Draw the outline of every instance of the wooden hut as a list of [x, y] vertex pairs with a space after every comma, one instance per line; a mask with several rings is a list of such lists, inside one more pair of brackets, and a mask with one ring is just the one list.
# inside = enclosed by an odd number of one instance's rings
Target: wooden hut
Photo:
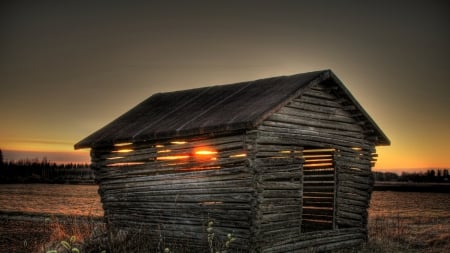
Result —
[[155, 245], [162, 242], [185, 243], [190, 247], [208, 248], [207, 230], [208, 222], [212, 221], [216, 240], [224, 241], [230, 232], [235, 239], [230, 246], [245, 252], [297, 252], [313, 249], [317, 252], [358, 245], [367, 239], [367, 213], [373, 182], [371, 171], [376, 156], [375, 145], [389, 145], [390, 141], [339, 80], [330, 70], [326, 70], [287, 76], [282, 76], [240, 83], [155, 94], [115, 120], [76, 144], [75, 149], [91, 148], [92, 166], [99, 184], [99, 192], [109, 226], [127, 231], [144, 231]]

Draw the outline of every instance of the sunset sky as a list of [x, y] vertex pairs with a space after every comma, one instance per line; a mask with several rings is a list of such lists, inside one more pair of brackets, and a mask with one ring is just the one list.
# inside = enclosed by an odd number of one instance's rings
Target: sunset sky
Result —
[[0, 147], [5, 158], [10, 160], [45, 156], [53, 162], [89, 162], [89, 150], [73, 151], [74, 144], [122, 114], [154, 93], [237, 82], [325, 69], [332, 69], [390, 139], [391, 146], [378, 148], [379, 160], [374, 170], [400, 171], [409, 169], [450, 168], [450, 1], [230, 1], [221, 1], [1, 1], [0, 9]]

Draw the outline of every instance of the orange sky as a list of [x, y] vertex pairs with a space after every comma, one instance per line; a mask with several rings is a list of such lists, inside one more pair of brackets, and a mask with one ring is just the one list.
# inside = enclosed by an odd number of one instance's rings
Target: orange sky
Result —
[[391, 140], [392, 146], [378, 148], [379, 157], [375, 170], [397, 170], [450, 167], [450, 113], [448, 60], [450, 56], [450, 9], [448, 1], [409, 1], [405, 4], [388, 1], [364, 2], [351, 0], [335, 2], [273, 1], [223, 2], [195, 1], [188, 4], [182, 1], [162, 4], [148, 3], [109, 3], [105, 5], [96, 1], [60, 3], [3, 3], [0, 7], [0, 146], [6, 159], [14, 159], [46, 155], [52, 161], [88, 161], [89, 151], [73, 151], [73, 144], [105, 125], [154, 93], [250, 80], [279, 75], [286, 75], [330, 68], [344, 83], [354, 96]]

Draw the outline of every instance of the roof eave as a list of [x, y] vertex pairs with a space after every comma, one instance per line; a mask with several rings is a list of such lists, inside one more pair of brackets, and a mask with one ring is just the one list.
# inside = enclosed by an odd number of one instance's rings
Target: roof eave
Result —
[[375, 145], [378, 146], [389, 146], [391, 143], [389, 139], [386, 135], [370, 116], [359, 103], [345, 86], [339, 78], [330, 70], [329, 72], [330, 76], [331, 79], [342, 89], [352, 102], [355, 106], [362, 114], [370, 125], [374, 132], [374, 134], [373, 134], [376, 138]]

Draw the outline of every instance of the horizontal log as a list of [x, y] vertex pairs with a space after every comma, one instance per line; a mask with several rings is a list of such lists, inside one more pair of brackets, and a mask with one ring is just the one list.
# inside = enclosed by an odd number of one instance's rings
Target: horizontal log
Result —
[[174, 196], [183, 195], [214, 194], [218, 194], [222, 193], [230, 194], [253, 193], [255, 189], [248, 187], [235, 187], [213, 188], [207, 188], [187, 189], [183, 189], [161, 190], [162, 189], [154, 190], [150, 190], [145, 187], [138, 188], [129, 188], [121, 190], [113, 193], [109, 192], [107, 193], [116, 197], [130, 198], [140, 196], [145, 196], [143, 197], [152, 196], [167, 196], [172, 195]]
[[[102, 200], [106, 201], [127, 202], [131, 203], [136, 202], [162, 202], [164, 201], [168, 203], [172, 202], [175, 203], [191, 202], [195, 203], [206, 202], [216, 202], [239, 203], [246, 203], [250, 201], [253, 197], [252, 193], [237, 193], [231, 194], [225, 193], [223, 194], [193, 194], [185, 195], [187, 194], [168, 195], [160, 196], [138, 195], [129, 195], [125, 196], [117, 195], [107, 195], [102, 197]], [[132, 205], [136, 205], [135, 203]]]
[[290, 190], [270, 190], [266, 189], [262, 192], [262, 196], [265, 198], [280, 198], [299, 197], [300, 195], [300, 193], [298, 189]]
[[281, 122], [285, 122], [302, 126], [308, 126], [319, 127], [327, 129], [338, 130], [350, 131], [360, 133], [364, 131], [360, 126], [353, 124], [346, 123], [334, 121], [317, 120], [313, 118], [303, 118], [297, 117], [295, 118], [290, 116], [274, 113], [267, 119], [271, 121]]
[[368, 199], [370, 197], [370, 193], [366, 191], [359, 190], [352, 187], [349, 187], [340, 185], [338, 188], [339, 193], [347, 193], [355, 195], [355, 198], [358, 195], [364, 198]]
[[336, 197], [336, 202], [339, 207], [339, 204], [344, 204], [348, 205], [359, 206], [367, 209], [369, 201], [365, 199], [364, 200], [360, 200], [347, 198], [338, 195], [337, 199]]
[[317, 250], [317, 252], [327, 252], [340, 249], [353, 247], [361, 245], [365, 240], [362, 238], [357, 238], [359, 239], [343, 240], [338, 242], [325, 244], [319, 245], [316, 248], [315, 246], [315, 250]]
[[338, 205], [338, 210], [350, 213], [353, 213], [359, 216], [359, 217], [366, 212], [367, 208], [367, 207], [357, 205], [353, 205], [342, 202], [339, 202]]
[[301, 211], [301, 202], [297, 202], [297, 204], [293, 205], [285, 205], [281, 204], [277, 205], [271, 204], [264, 204], [267, 202], [263, 201], [259, 206], [259, 209], [262, 214], [268, 214], [286, 212], [296, 212], [300, 213]]
[[326, 233], [327, 231], [317, 231], [308, 233], [304, 233], [299, 236], [297, 240], [293, 243], [285, 243], [287, 241], [273, 242], [266, 247], [264, 249], [262, 252], [296, 252], [302, 250], [311, 250], [318, 247], [322, 247], [328, 245], [335, 245], [335, 243], [342, 245], [347, 245], [346, 242], [351, 242], [351, 245], [356, 242], [360, 243], [363, 241], [364, 235], [362, 232], [344, 232], [340, 230], [337, 230], [332, 233]]
[[[259, 243], [257, 244], [261, 246], [261, 250], [265, 249], [274, 243], [278, 242], [279, 241], [283, 241], [286, 243], [292, 243], [298, 240], [298, 239], [301, 234], [299, 226], [298, 227], [288, 228], [284, 228], [273, 230], [264, 231], [263, 236]], [[292, 251], [280, 251], [282, 252], [290, 252]], [[281, 252], [279, 251], [275, 251], [276, 252]], [[274, 252], [274, 251], [270, 251], [270, 252]]]
[[236, 179], [241, 181], [252, 177], [253, 176], [250, 172], [246, 172], [245, 167], [243, 172], [240, 167], [235, 173], [231, 173], [230, 174], [231, 170], [227, 172], [218, 170], [202, 171], [197, 171], [194, 173], [187, 172], [183, 173], [172, 174], [155, 175], [147, 176], [129, 177], [113, 179], [102, 182], [100, 182], [103, 186], [108, 187], [114, 187], [115, 184], [128, 184], [128, 186], [139, 185], [155, 185], [178, 184], [201, 183], [211, 183], [219, 181], [227, 181]]
[[369, 185], [373, 184], [373, 178], [370, 176], [358, 174], [352, 174], [346, 173], [345, 174], [346, 170], [340, 170], [340, 173], [338, 173], [338, 180], [341, 181], [349, 181], [361, 184]]
[[[249, 221], [251, 212], [250, 209], [238, 209], [234, 210], [229, 208], [232, 208], [232, 204], [216, 203], [211, 203], [199, 204], [194, 207], [191, 205], [182, 204], [178, 203], [170, 207], [162, 206], [158, 205], [158, 203], [154, 203], [153, 207], [147, 204], [135, 206], [125, 206], [120, 209], [115, 209], [115, 212], [124, 213], [133, 213], [145, 215], [155, 215], [159, 217], [173, 217], [181, 219], [185, 219], [191, 217], [197, 217], [199, 218], [205, 216], [211, 219], [216, 219], [221, 220], [225, 218], [230, 221], [236, 220], [241, 221]], [[221, 208], [226, 206], [228, 208]]]
[[264, 198], [261, 203], [267, 205], [296, 205], [302, 202], [300, 197], [297, 198]]
[[[261, 131], [264, 131], [260, 138], [264, 136], [272, 136], [282, 138], [295, 138], [299, 140], [306, 140], [322, 142], [332, 144], [334, 146], [344, 150], [346, 149], [350, 149], [354, 147], [358, 147], [369, 148], [371, 144], [367, 144], [360, 139], [350, 138], [351, 137], [340, 136], [332, 134], [328, 134], [327, 131], [317, 132], [309, 130], [302, 130], [301, 128], [297, 128], [297, 129], [289, 131], [279, 131], [275, 132], [272, 128], [271, 131], [266, 131], [261, 129]], [[281, 141], [273, 138], [272, 142], [279, 142]], [[297, 145], [298, 145], [302, 142], [298, 142]]]
[[303, 96], [300, 98], [300, 102], [306, 104], [311, 104], [318, 105], [322, 107], [340, 108], [344, 107], [339, 103], [338, 103], [333, 100], [324, 99], [310, 96]]
[[[278, 133], [283, 133], [286, 135], [290, 135], [299, 137], [304, 136], [324, 136], [339, 141], [339, 140], [348, 142], [350, 147], [355, 147], [364, 146], [365, 148], [370, 147], [367, 145], [372, 145], [373, 142], [363, 139], [365, 138], [363, 134], [341, 130], [326, 129], [318, 127], [311, 127], [313, 126], [306, 127], [294, 124], [285, 123], [270, 121], [265, 121], [262, 126], [257, 127], [262, 131], [273, 134]], [[267, 141], [263, 142], [259, 139], [257, 143], [276, 144], [284, 143], [283, 142], [275, 141]], [[285, 143], [288, 144], [295, 145], [295, 144], [299, 145], [299, 143]], [[348, 150], [351, 151], [355, 150]]]
[[270, 151], [274, 152], [285, 151], [287, 150], [288, 151], [301, 153], [301, 152], [303, 149], [303, 147], [294, 145], [284, 145], [281, 143], [277, 144], [263, 144], [257, 145], [255, 151], [258, 152], [270, 152]]
[[150, 191], [155, 190], [165, 190], [167, 191], [178, 190], [207, 189], [219, 188], [221, 189], [225, 188], [238, 187], [246, 187], [250, 190], [248, 192], [254, 191], [250, 180], [244, 179], [245, 180], [235, 179], [237, 180], [215, 181], [210, 182], [206, 181], [198, 183], [174, 184], [152, 184], [152, 182], [141, 182], [132, 184], [130, 183], [126, 184], [104, 185], [100, 184], [100, 189], [102, 192], [102, 194], [114, 194], [120, 192], [122, 192], [127, 189], [131, 189], [135, 188], [139, 190], [140, 189], [145, 189]]
[[368, 202], [369, 200], [369, 195], [367, 194], [363, 195], [359, 195], [352, 192], [343, 192], [338, 190], [337, 194], [336, 194], [338, 197], [339, 198], [354, 200], [362, 202]]
[[[175, 203], [159, 202], [144, 202], [140, 203], [128, 202], [124, 202], [102, 201], [103, 206], [106, 212], [113, 209], [119, 210], [130, 207], [130, 204], [132, 204], [134, 210], [145, 209], [175, 209], [186, 210], [199, 208], [204, 206], [204, 203], [179, 202]], [[251, 210], [252, 208], [251, 203], [224, 203], [220, 204], [217, 204], [216, 208], [219, 208], [225, 210]], [[208, 206], [203, 210], [211, 210], [212, 208]]]
[[332, 121], [335, 122], [346, 123], [357, 124], [357, 121], [349, 115], [329, 114], [330, 113], [317, 112], [313, 112], [305, 110], [300, 110], [296, 108], [290, 107], [286, 106], [288, 107], [284, 107], [277, 112], [279, 114], [295, 117], [302, 118], [310, 118], [318, 120]]
[[359, 214], [352, 212], [345, 211], [343, 210], [338, 208], [337, 213], [337, 217], [342, 218], [354, 220], [360, 222], [357, 224], [362, 224], [363, 217]]
[[[183, 225], [175, 224], [177, 225], [168, 224], [160, 225], [162, 224], [141, 222], [132, 220], [121, 219], [119, 220], [113, 220], [114, 225], [121, 228], [127, 228], [131, 230], [139, 230], [135, 228], [149, 227], [153, 227], [157, 226], [159, 229], [152, 233], [154, 235], [161, 235], [162, 238], [190, 238], [202, 240], [207, 242], [207, 235], [205, 227]], [[228, 233], [232, 233], [235, 239], [235, 243], [246, 241], [248, 244], [249, 234], [250, 233], [247, 229], [237, 228], [233, 228], [214, 226], [214, 232], [217, 238], [226, 238]]]
[[277, 182], [283, 180], [288, 181], [299, 180], [301, 177], [300, 173], [284, 172], [276, 172], [272, 173], [266, 173], [260, 176], [261, 180], [262, 181], [266, 182], [277, 181]]
[[316, 113], [332, 115], [336, 115], [340, 117], [348, 117], [352, 118], [358, 115], [347, 111], [343, 110], [343, 108], [323, 107], [319, 105], [310, 104], [299, 102], [294, 102], [294, 101], [288, 105], [287, 106], [287, 107], [295, 109], [301, 111], [312, 113]]
[[302, 189], [302, 185], [301, 185], [300, 181], [294, 182], [296, 181], [290, 180], [288, 182], [286, 181], [269, 181], [265, 180], [261, 183], [260, 187], [265, 190], [287, 190], [289, 189], [294, 190], [298, 190]]
[[373, 187], [369, 184], [366, 184], [360, 183], [349, 181], [340, 181], [340, 186], [351, 187], [355, 189], [361, 190], [363, 191], [367, 191], [371, 189]]
[[[181, 218], [180, 217], [157, 215], [159, 214], [150, 214], [132, 213], [114, 213], [109, 216], [119, 220], [131, 220], [137, 222], [144, 222], [156, 224], [160, 224], [161, 227], [163, 227], [167, 224], [184, 226], [188, 226], [199, 227], [205, 231], [206, 224], [211, 218], [205, 213], [203, 217], [193, 216]], [[245, 220], [235, 220], [234, 217], [219, 217], [222, 219], [215, 219], [215, 227], [221, 227], [234, 228], [245, 229], [250, 227], [249, 219]]]
[[308, 136], [304, 135], [300, 136], [294, 135], [289, 136], [285, 135], [272, 135], [266, 134], [268, 135], [263, 135], [258, 138], [258, 142], [263, 143], [272, 143], [277, 142], [282, 143], [284, 142], [290, 144], [297, 145], [312, 146], [326, 148], [334, 147], [340, 150], [352, 150], [353, 145], [348, 144], [346, 147], [342, 141], [318, 136]]
[[285, 221], [290, 220], [291, 222], [295, 222], [300, 220], [301, 217], [299, 212], [291, 212], [287, 213], [278, 213], [266, 214], [262, 216], [260, 222], [263, 224], [274, 222]]
[[337, 163], [335, 164], [344, 165], [350, 167], [354, 167], [359, 168], [362, 170], [367, 170], [371, 168], [371, 161], [369, 157], [367, 157], [365, 158], [361, 156], [355, 157], [341, 156], [337, 158]]
[[369, 178], [370, 177], [372, 173], [370, 169], [371, 168], [360, 168], [354, 167], [351, 165], [339, 164], [337, 161], [336, 166], [337, 167], [338, 167], [339, 174], [346, 174], [350, 176], [358, 176], [366, 178], [366, 177]]
[[[120, 147], [115, 147], [108, 149], [104, 150], [98, 149], [93, 149], [91, 153], [91, 157], [92, 157], [96, 160], [94, 161], [101, 160], [106, 160], [112, 157], [123, 156], [126, 154], [128, 156], [137, 156], [135, 157], [143, 156], [143, 157], [147, 156], [151, 157], [156, 156], [156, 149], [152, 145], [148, 145], [141, 148], [136, 148], [131, 145], [132, 146]], [[124, 150], [128, 151], [123, 153], [120, 151], [126, 151]]]
[[302, 93], [302, 97], [306, 96], [318, 98], [322, 99], [329, 100], [333, 101], [337, 99], [337, 97], [331, 93], [325, 92], [322, 90], [318, 91], [320, 90], [307, 89]]
[[149, 180], [153, 178], [155, 179], [166, 176], [166, 177], [173, 176], [183, 177], [190, 174], [193, 175], [218, 175], [230, 173], [234, 171], [233, 173], [243, 172], [247, 172], [251, 171], [244, 165], [246, 160], [242, 159], [243, 160], [236, 160], [226, 164], [224, 163], [217, 164], [211, 163], [199, 164], [197, 167], [196, 164], [181, 164], [168, 167], [163, 167], [158, 164], [152, 163], [145, 165], [121, 167], [105, 167], [96, 170], [100, 180], [125, 179], [142, 176], [150, 176]]

